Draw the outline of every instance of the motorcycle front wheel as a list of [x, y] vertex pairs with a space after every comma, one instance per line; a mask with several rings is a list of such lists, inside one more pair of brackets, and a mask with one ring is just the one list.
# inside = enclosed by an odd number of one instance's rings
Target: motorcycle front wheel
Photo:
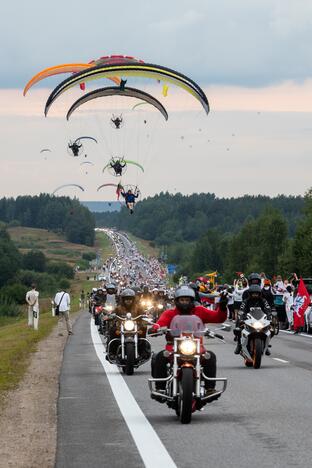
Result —
[[253, 359], [253, 365], [254, 369], [258, 369], [261, 367], [262, 351], [262, 343], [261, 339], [257, 338], [253, 340], [252, 347], [253, 351], [252, 355]]
[[126, 363], [124, 368], [123, 368], [126, 375], [133, 375], [134, 371], [135, 353], [134, 343], [126, 343], [125, 345]]
[[193, 393], [194, 381], [193, 372], [193, 368], [182, 368], [182, 372], [181, 379], [179, 383], [179, 411], [178, 411], [181, 423], [184, 424], [190, 424], [192, 416]]

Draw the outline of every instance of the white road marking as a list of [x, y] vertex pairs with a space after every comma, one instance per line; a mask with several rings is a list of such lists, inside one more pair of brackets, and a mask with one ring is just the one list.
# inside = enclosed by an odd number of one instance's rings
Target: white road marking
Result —
[[136, 445], [144, 463], [146, 468], [157, 468], [161, 467], [168, 468], [177, 468], [176, 465], [158, 436], [140, 408], [125, 381], [118, 370], [117, 366], [113, 365], [106, 361], [104, 352], [105, 350], [96, 326], [94, 324], [92, 318], [90, 324], [91, 336], [96, 353], [105, 371], [113, 393], [117, 403]]
[[290, 362], [279, 358], [273, 358], [274, 360], [284, 363], [288, 363]]
[[280, 330], [280, 332], [296, 336], [301, 336], [312, 339], [312, 335], [307, 334], [305, 333], [301, 333], [294, 335], [294, 332], [292, 331], [284, 330]]

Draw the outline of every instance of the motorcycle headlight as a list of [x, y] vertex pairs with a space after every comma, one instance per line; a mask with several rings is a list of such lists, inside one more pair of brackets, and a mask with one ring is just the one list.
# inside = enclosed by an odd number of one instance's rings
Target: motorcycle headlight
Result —
[[186, 339], [182, 341], [181, 341], [179, 345], [179, 350], [181, 354], [189, 356], [195, 354], [197, 349], [197, 347], [196, 342], [191, 339]]
[[146, 304], [146, 303], [143, 299], [141, 302], [142, 307], [143, 306], [147, 305]]
[[148, 308], [152, 307], [152, 302], [151, 301], [147, 301], [146, 304], [146, 305]]
[[253, 326], [254, 329], [258, 330], [258, 331], [263, 329], [264, 327], [264, 325], [259, 321], [258, 321], [254, 323]]
[[162, 304], [158, 304], [157, 308], [160, 310], [164, 309], [163, 308], [163, 305]]
[[111, 312], [113, 309], [114, 308], [110, 305], [106, 306], [105, 309], [109, 312]]
[[134, 322], [131, 320], [126, 320], [124, 323], [124, 329], [127, 331], [133, 331], [135, 326]]

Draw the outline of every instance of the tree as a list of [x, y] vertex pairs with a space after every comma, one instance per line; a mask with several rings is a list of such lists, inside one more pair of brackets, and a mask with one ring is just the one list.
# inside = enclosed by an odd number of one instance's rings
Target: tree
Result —
[[11, 240], [9, 235], [5, 229], [0, 229], [0, 287], [6, 284], [10, 279], [14, 278], [19, 269], [21, 265], [21, 256], [14, 244]]
[[46, 266], [47, 262], [44, 253], [38, 250], [32, 250], [28, 252], [23, 256], [23, 268], [26, 270], [33, 270], [38, 272], [42, 272], [46, 271]]

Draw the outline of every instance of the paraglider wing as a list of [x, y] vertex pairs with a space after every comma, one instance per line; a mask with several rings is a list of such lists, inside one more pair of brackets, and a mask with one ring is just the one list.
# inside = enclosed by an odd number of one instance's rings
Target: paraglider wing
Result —
[[143, 166], [138, 163], [134, 161], [128, 160], [123, 161], [127, 163], [127, 164], [131, 164], [135, 165], [141, 169], [143, 173], [144, 171], [144, 170]]
[[83, 104], [87, 102], [97, 98], [117, 95], [122, 96], [136, 98], [140, 99], [153, 106], [160, 111], [166, 120], [168, 120], [168, 114], [166, 110], [162, 104], [155, 98], [151, 95], [143, 91], [133, 88], [129, 88], [129, 87], [122, 89], [119, 87], [105, 87], [90, 92], [80, 98], [72, 105], [67, 114], [66, 118], [68, 120], [72, 113], [79, 107]]
[[169, 68], [157, 65], [145, 63], [130, 63], [125, 65], [115, 64], [108, 64], [94, 67], [90, 69], [82, 71], [66, 79], [55, 88], [50, 95], [46, 103], [45, 110], [45, 114], [46, 116], [53, 102], [64, 92], [74, 86], [81, 83], [102, 78], [105, 78], [117, 75], [125, 77], [145, 77], [172, 83], [183, 89], [195, 97], [201, 104], [208, 115], [209, 111], [209, 105], [208, 100], [204, 92], [194, 81], [182, 74]]
[[94, 165], [94, 163], [90, 161], [85, 161], [79, 164], [81, 165], [79, 166], [87, 164], [92, 165]]
[[97, 190], [98, 192], [101, 188], [109, 186], [116, 187], [118, 188], [119, 186], [122, 190], [122, 186], [120, 184], [106, 183], [108, 184], [103, 184], [98, 187]]
[[[47, 68], [39, 72], [31, 78], [31, 79], [26, 85], [23, 91], [23, 95], [25, 96], [29, 89], [34, 85], [40, 81], [51, 76], [56, 76], [54, 75], [69, 73], [74, 74], [81, 71], [92, 68], [96, 62], [94, 61], [90, 63], [80, 63], [62, 64]], [[117, 84], [121, 83], [119, 77], [110, 77], [109, 79], [113, 81]], [[84, 83], [81, 83], [81, 89], [85, 89]]]
[[140, 106], [148, 104], [147, 102], [141, 102], [136, 104], [132, 107], [132, 111], [133, 110]]
[[81, 186], [77, 184], [65, 184], [63, 185], [62, 185], [56, 188], [52, 193], [53, 194], [54, 194], [59, 190], [66, 187], [76, 187], [80, 189], [82, 191], [84, 191], [84, 188]]
[[51, 152], [51, 150], [47, 148], [43, 149], [39, 152], [41, 153], [46, 152]]
[[96, 139], [94, 137], [86, 136], [81, 136], [83, 137], [79, 137], [73, 142], [76, 143], [81, 140], [84, 139], [90, 139], [94, 141], [96, 143], [98, 143]]
[[110, 166], [111, 163], [110, 162], [105, 166], [104, 167], [102, 170], [103, 174], [105, 170], [105, 169]]

